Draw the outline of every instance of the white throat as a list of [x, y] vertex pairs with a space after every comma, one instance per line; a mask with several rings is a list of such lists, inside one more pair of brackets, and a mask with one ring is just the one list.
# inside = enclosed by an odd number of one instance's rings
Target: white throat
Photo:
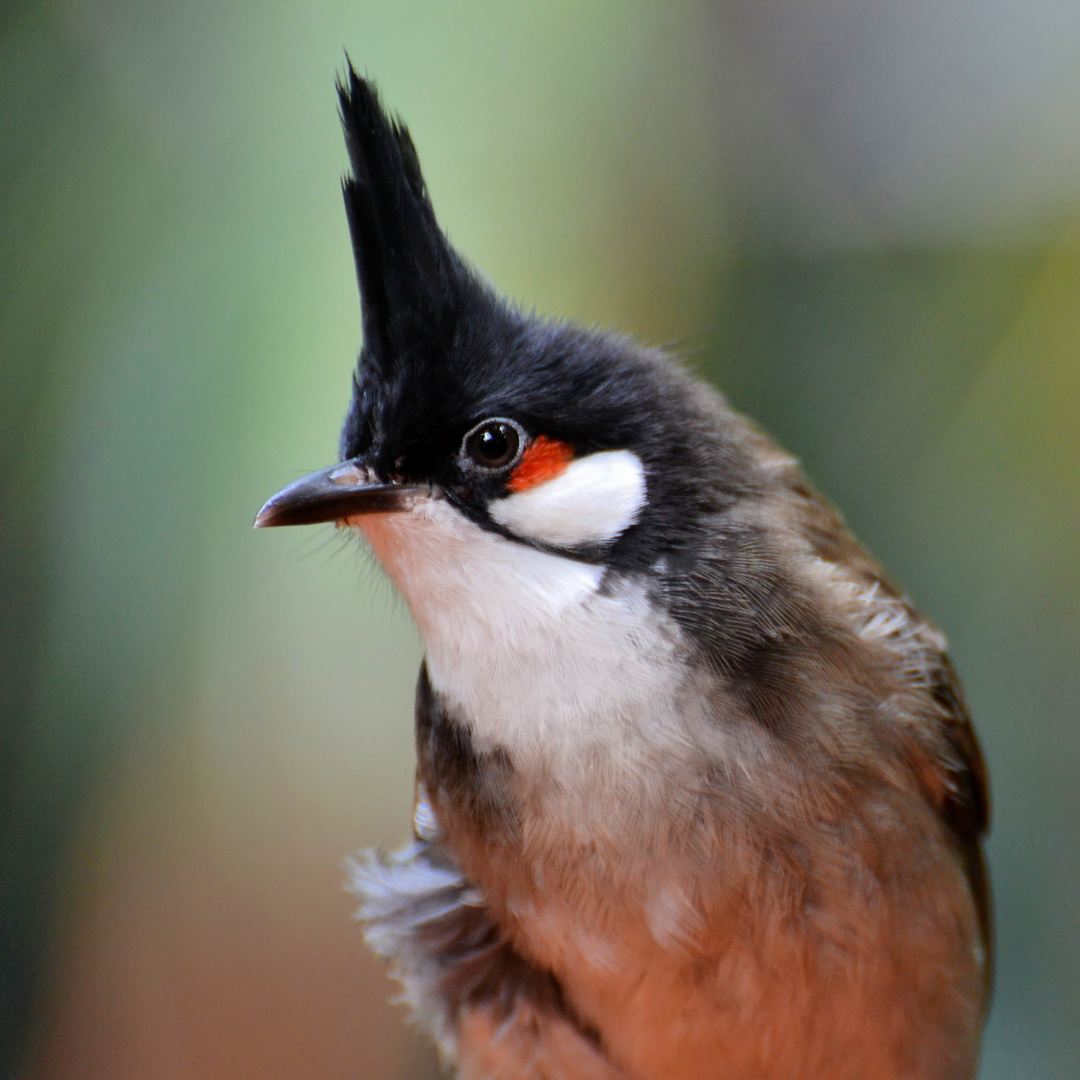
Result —
[[522, 766], [532, 760], [577, 762], [592, 748], [625, 753], [644, 730], [650, 743], [678, 739], [679, 720], [672, 691], [679, 681], [677, 632], [651, 608], [642, 586], [627, 582], [600, 591], [603, 568], [532, 548], [484, 529], [465, 518], [445, 498], [420, 499], [411, 511], [353, 519], [410, 607], [424, 641], [431, 683], [468, 722], [478, 746], [503, 745]]

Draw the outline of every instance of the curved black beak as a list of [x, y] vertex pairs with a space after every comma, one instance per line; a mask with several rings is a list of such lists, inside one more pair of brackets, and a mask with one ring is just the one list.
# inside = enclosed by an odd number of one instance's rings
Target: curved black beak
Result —
[[255, 528], [319, 523], [337, 521], [358, 515], [393, 512], [407, 509], [415, 504], [417, 497], [429, 494], [429, 485], [413, 485], [384, 482], [357, 458], [315, 472], [291, 484], [270, 498], [260, 510], [254, 521]]

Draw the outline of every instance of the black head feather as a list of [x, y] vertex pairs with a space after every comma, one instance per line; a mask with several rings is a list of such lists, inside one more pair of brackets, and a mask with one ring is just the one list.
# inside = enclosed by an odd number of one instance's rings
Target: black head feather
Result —
[[[358, 75], [350, 63], [346, 77], [338, 81], [339, 106], [352, 172], [343, 179], [343, 193], [352, 242], [363, 313], [363, 349], [358, 366], [356, 404], [401, 381], [404, 372], [430, 366], [456, 332], [463, 291], [472, 286], [471, 277], [438, 226], [423, 179], [416, 151], [406, 126], [382, 108], [375, 85]], [[369, 399], [364, 408], [351, 410], [341, 442], [354, 454], [370, 445], [381, 402]]]
[[[403, 123], [385, 112], [373, 85], [350, 68], [338, 87], [341, 116], [352, 169], [343, 186], [363, 309], [363, 344], [341, 440], [342, 459], [364, 458], [380, 475], [437, 482], [485, 525], [484, 501], [498, 494], [502, 479], [484, 485], [459, 473], [458, 453], [464, 434], [486, 416], [510, 417], [530, 433], [556, 437], [581, 453], [607, 449], [633, 448], [649, 471], [650, 510], [621, 547], [636, 564], [654, 560], [660, 533], [670, 534], [672, 520], [695, 523], [717, 503], [727, 503], [746, 483], [739, 445], [718, 431], [720, 400], [705, 393], [667, 358], [618, 336], [527, 315], [506, 302], [475, 275], [446, 239], [436, 220], [413, 143]], [[703, 472], [722, 479], [721, 484], [699, 485]]]
[[337, 90], [352, 172], [343, 183], [362, 302], [364, 340], [341, 440], [342, 459], [363, 458], [380, 476], [438, 483], [464, 512], [491, 528], [484, 504], [503, 493], [504, 477], [483, 480], [461, 473], [459, 452], [464, 434], [485, 417], [510, 417], [532, 435], [546, 434], [572, 446], [576, 453], [628, 448], [638, 454], [648, 472], [649, 506], [639, 522], [605, 558], [613, 564], [649, 566], [661, 552], [693, 545], [703, 519], [745, 491], [749, 483], [742, 445], [719, 398], [705, 391], [665, 357], [617, 335], [583, 329], [520, 312], [479, 279], [452, 248], [436, 221], [413, 143], [403, 123], [384, 112], [374, 86], [350, 68]]
[[409, 132], [400, 119], [390, 117], [382, 108], [375, 87], [350, 68], [347, 80], [338, 83], [340, 110], [352, 172], [342, 182], [363, 308], [364, 343], [373, 361], [383, 366], [392, 365], [398, 356], [435, 332], [449, 330], [457, 305], [461, 274], [460, 262], [438, 227]]

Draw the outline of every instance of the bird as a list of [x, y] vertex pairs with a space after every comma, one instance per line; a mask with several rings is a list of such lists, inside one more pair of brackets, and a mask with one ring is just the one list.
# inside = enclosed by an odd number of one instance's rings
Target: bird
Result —
[[509, 301], [453, 247], [437, 221], [409, 130], [349, 60], [336, 88], [350, 166], [342, 185], [362, 308], [362, 339], [336, 463], [285, 487], [259, 510], [256, 527], [330, 523], [365, 542], [408, 607], [425, 649], [416, 691], [414, 839], [400, 850], [359, 855], [351, 872], [365, 938], [399, 984], [412, 1018], [462, 1080], [956, 1080], [975, 1076], [992, 981], [992, 903], [983, 845], [990, 818], [987, 771], [942, 634], [891, 581], [788, 454], [675, 355], [614, 332], [541, 316]]

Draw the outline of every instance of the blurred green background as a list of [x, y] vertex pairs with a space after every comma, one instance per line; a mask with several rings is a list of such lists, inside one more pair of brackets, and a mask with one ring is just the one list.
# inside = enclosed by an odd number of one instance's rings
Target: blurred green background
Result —
[[420, 648], [406, 615], [364, 555], [328, 530], [251, 533], [253, 512], [280, 485], [332, 459], [359, 340], [359, 315], [338, 180], [345, 163], [332, 89], [345, 47], [412, 127], [439, 216], [454, 242], [508, 293], [546, 312], [615, 326], [680, 349], [799, 456], [874, 551], [948, 634], [991, 765], [996, 807], [991, 849], [1000, 931], [998, 985], [981, 1076], [987, 1080], [1080, 1076], [1080, 108], [1080, 5], [1061, 0], [995, 5], [964, 0], [496, 3], [64, 0], [34, 4], [6, 1], [0, 25], [0, 1075], [26, 1078], [382, 1078], [435, 1076], [431, 1052], [407, 1034], [352, 922], [341, 859], [354, 849], [407, 836], [412, 773], [411, 695]]

